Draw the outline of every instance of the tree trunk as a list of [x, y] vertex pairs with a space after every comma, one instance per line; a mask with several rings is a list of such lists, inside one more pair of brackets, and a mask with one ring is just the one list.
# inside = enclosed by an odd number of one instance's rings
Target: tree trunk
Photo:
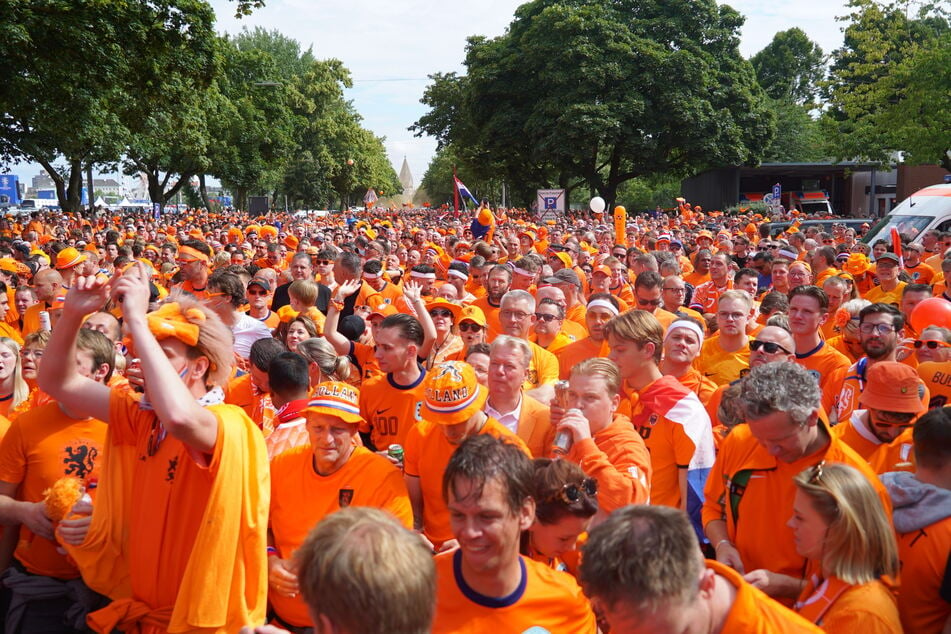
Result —
[[199, 193], [206, 210], [210, 212], [211, 205], [208, 196], [205, 175], [203, 172], [198, 175], [199, 181]]
[[94, 192], [94, 184], [92, 168], [92, 162], [90, 161], [86, 166], [87, 210], [90, 216], [94, 206], [95, 195]]
[[82, 166], [81, 161], [77, 159], [69, 160], [69, 174], [68, 185], [66, 191], [66, 200], [67, 206], [62, 208], [65, 211], [81, 214], [83, 208], [82, 205]]

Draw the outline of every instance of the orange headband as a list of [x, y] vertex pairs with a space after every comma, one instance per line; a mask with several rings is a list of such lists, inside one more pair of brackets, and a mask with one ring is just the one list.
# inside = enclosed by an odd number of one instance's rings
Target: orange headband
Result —
[[[200, 260], [206, 264], [210, 263], [208, 256], [196, 249], [186, 246], [179, 247], [178, 258], [185, 260], [183, 261], [191, 262], [196, 260]], [[182, 256], [186, 256], [183, 259]]]
[[190, 346], [194, 346], [198, 344], [200, 328], [194, 321], [203, 322], [206, 318], [205, 314], [200, 310], [196, 308], [189, 309], [183, 312], [177, 302], [171, 302], [162, 305], [159, 309], [147, 315], [148, 325], [151, 333], [159, 340], [170, 338], [174, 338]]

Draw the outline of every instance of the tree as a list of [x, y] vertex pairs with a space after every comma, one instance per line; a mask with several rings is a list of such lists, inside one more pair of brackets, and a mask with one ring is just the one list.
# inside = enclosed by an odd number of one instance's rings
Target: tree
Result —
[[946, 66], [939, 66], [947, 53], [947, 35], [951, 26], [940, 7], [926, 3], [913, 5], [918, 9], [912, 13], [910, 1], [883, 5], [873, 0], [851, 0], [852, 13], [841, 20], [850, 22], [846, 28], [843, 47], [834, 52], [829, 78], [824, 87], [828, 97], [828, 107], [821, 122], [838, 158], [861, 159], [888, 163], [893, 161], [895, 152], [904, 151], [917, 160], [948, 163], [946, 152], [951, 146], [944, 104], [951, 89], [951, 77]]
[[531, 186], [541, 184], [526, 178], [527, 166], [533, 166], [534, 174], [570, 187], [584, 183], [612, 203], [619, 185], [632, 178], [662, 173], [685, 174], [714, 165], [755, 163], [772, 136], [772, 118], [750, 64], [738, 53], [738, 31], [743, 19], [732, 9], [709, 0], [680, 0], [664, 3], [647, 3], [634, 0], [535, 0], [519, 7], [505, 35], [492, 39], [473, 37], [467, 42], [466, 76], [438, 75], [423, 98], [430, 110], [412, 129], [451, 144], [472, 159], [485, 155], [496, 176]]
[[807, 106], [795, 103], [784, 99], [780, 100], [769, 99], [769, 105], [773, 112], [776, 120], [776, 135], [766, 149], [762, 158], [763, 162], [815, 162], [829, 159], [828, 147], [820, 128], [819, 122], [811, 116]]
[[803, 105], [810, 105], [816, 102], [818, 94], [818, 85], [824, 75], [824, 55], [820, 47], [814, 42], [799, 28], [792, 28], [776, 34], [770, 44], [753, 56], [750, 61], [753, 66], [759, 84], [772, 99], [792, 102]]

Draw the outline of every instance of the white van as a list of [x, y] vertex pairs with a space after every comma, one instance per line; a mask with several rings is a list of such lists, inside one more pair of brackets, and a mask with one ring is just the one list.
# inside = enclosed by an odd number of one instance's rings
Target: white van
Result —
[[877, 224], [871, 230], [863, 240], [870, 245], [882, 239], [891, 245], [891, 229], [896, 226], [899, 233], [911, 239], [912, 242], [921, 242], [923, 236], [928, 230], [951, 231], [951, 183], [930, 186], [916, 192], [903, 201]]

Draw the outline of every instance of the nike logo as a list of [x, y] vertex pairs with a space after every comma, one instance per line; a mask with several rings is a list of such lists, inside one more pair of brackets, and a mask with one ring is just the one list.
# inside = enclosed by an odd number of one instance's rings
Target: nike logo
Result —
[[386, 412], [389, 411], [390, 407], [383, 409], [377, 409], [376, 412], [377, 415], [381, 415]]
[[716, 373], [704, 373], [704, 376], [707, 377], [711, 377], [716, 375]]

